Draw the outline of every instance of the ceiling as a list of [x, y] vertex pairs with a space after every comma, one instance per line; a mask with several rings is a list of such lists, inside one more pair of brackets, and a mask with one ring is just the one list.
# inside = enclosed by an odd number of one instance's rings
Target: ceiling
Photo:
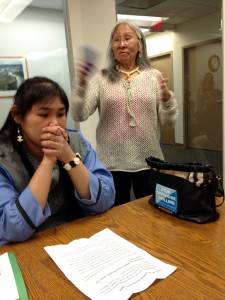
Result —
[[[170, 18], [164, 22], [165, 26], [175, 26], [179, 24], [217, 12], [221, 10], [222, 6], [222, 0], [115, 0], [117, 13], [119, 14], [151, 16], [164, 17]], [[33, 0], [30, 5], [36, 7], [48, 9], [58, 9], [62, 10], [63, 6], [63, 0]]]
[[202, 17], [212, 13], [220, 11], [222, 7], [222, 0], [116, 0], [117, 8], [117, 13], [120, 14], [143, 15], [147, 16], [168, 17], [169, 19], [165, 21], [165, 24], [177, 25], [191, 20], [193, 19]]

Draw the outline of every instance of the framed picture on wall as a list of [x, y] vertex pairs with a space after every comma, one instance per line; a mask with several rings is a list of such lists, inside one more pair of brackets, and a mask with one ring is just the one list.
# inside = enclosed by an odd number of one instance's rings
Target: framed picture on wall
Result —
[[27, 62], [25, 58], [23, 57], [0, 57], [0, 98], [6, 98], [13, 97], [16, 91], [19, 86], [24, 80], [28, 78], [28, 73]]

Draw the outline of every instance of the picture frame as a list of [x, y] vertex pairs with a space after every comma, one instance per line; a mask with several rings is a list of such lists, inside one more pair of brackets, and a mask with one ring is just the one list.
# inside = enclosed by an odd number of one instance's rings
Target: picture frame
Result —
[[28, 74], [27, 61], [25, 57], [8, 57], [0, 56], [0, 98], [10, 98], [14, 96], [18, 87], [24, 80], [28, 78]]

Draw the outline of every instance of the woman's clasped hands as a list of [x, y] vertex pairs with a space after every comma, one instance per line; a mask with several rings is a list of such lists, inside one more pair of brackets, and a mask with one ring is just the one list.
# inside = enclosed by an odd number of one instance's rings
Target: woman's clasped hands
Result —
[[41, 142], [43, 153], [50, 158], [52, 158], [55, 163], [57, 159], [63, 162], [63, 161], [67, 161], [67, 156], [68, 158], [71, 154], [72, 149], [70, 147], [68, 143], [68, 135], [65, 129], [61, 127], [58, 125], [50, 123], [50, 124], [42, 129], [41, 138]]

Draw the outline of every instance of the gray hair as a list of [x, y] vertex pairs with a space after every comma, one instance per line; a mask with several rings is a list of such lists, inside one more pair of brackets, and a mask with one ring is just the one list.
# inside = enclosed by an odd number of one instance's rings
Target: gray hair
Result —
[[106, 68], [102, 70], [102, 74], [106, 76], [112, 81], [116, 81], [120, 78], [118, 73], [116, 69], [117, 62], [114, 57], [114, 55], [112, 49], [112, 41], [114, 33], [117, 27], [121, 24], [125, 24], [129, 26], [130, 28], [134, 30], [137, 36], [141, 46], [141, 52], [137, 53], [136, 60], [136, 64], [142, 69], [150, 68], [151, 64], [147, 54], [147, 47], [145, 38], [140, 28], [137, 24], [132, 21], [128, 20], [124, 20], [116, 23], [114, 27], [111, 32], [110, 39], [107, 51], [107, 56], [108, 64]]

